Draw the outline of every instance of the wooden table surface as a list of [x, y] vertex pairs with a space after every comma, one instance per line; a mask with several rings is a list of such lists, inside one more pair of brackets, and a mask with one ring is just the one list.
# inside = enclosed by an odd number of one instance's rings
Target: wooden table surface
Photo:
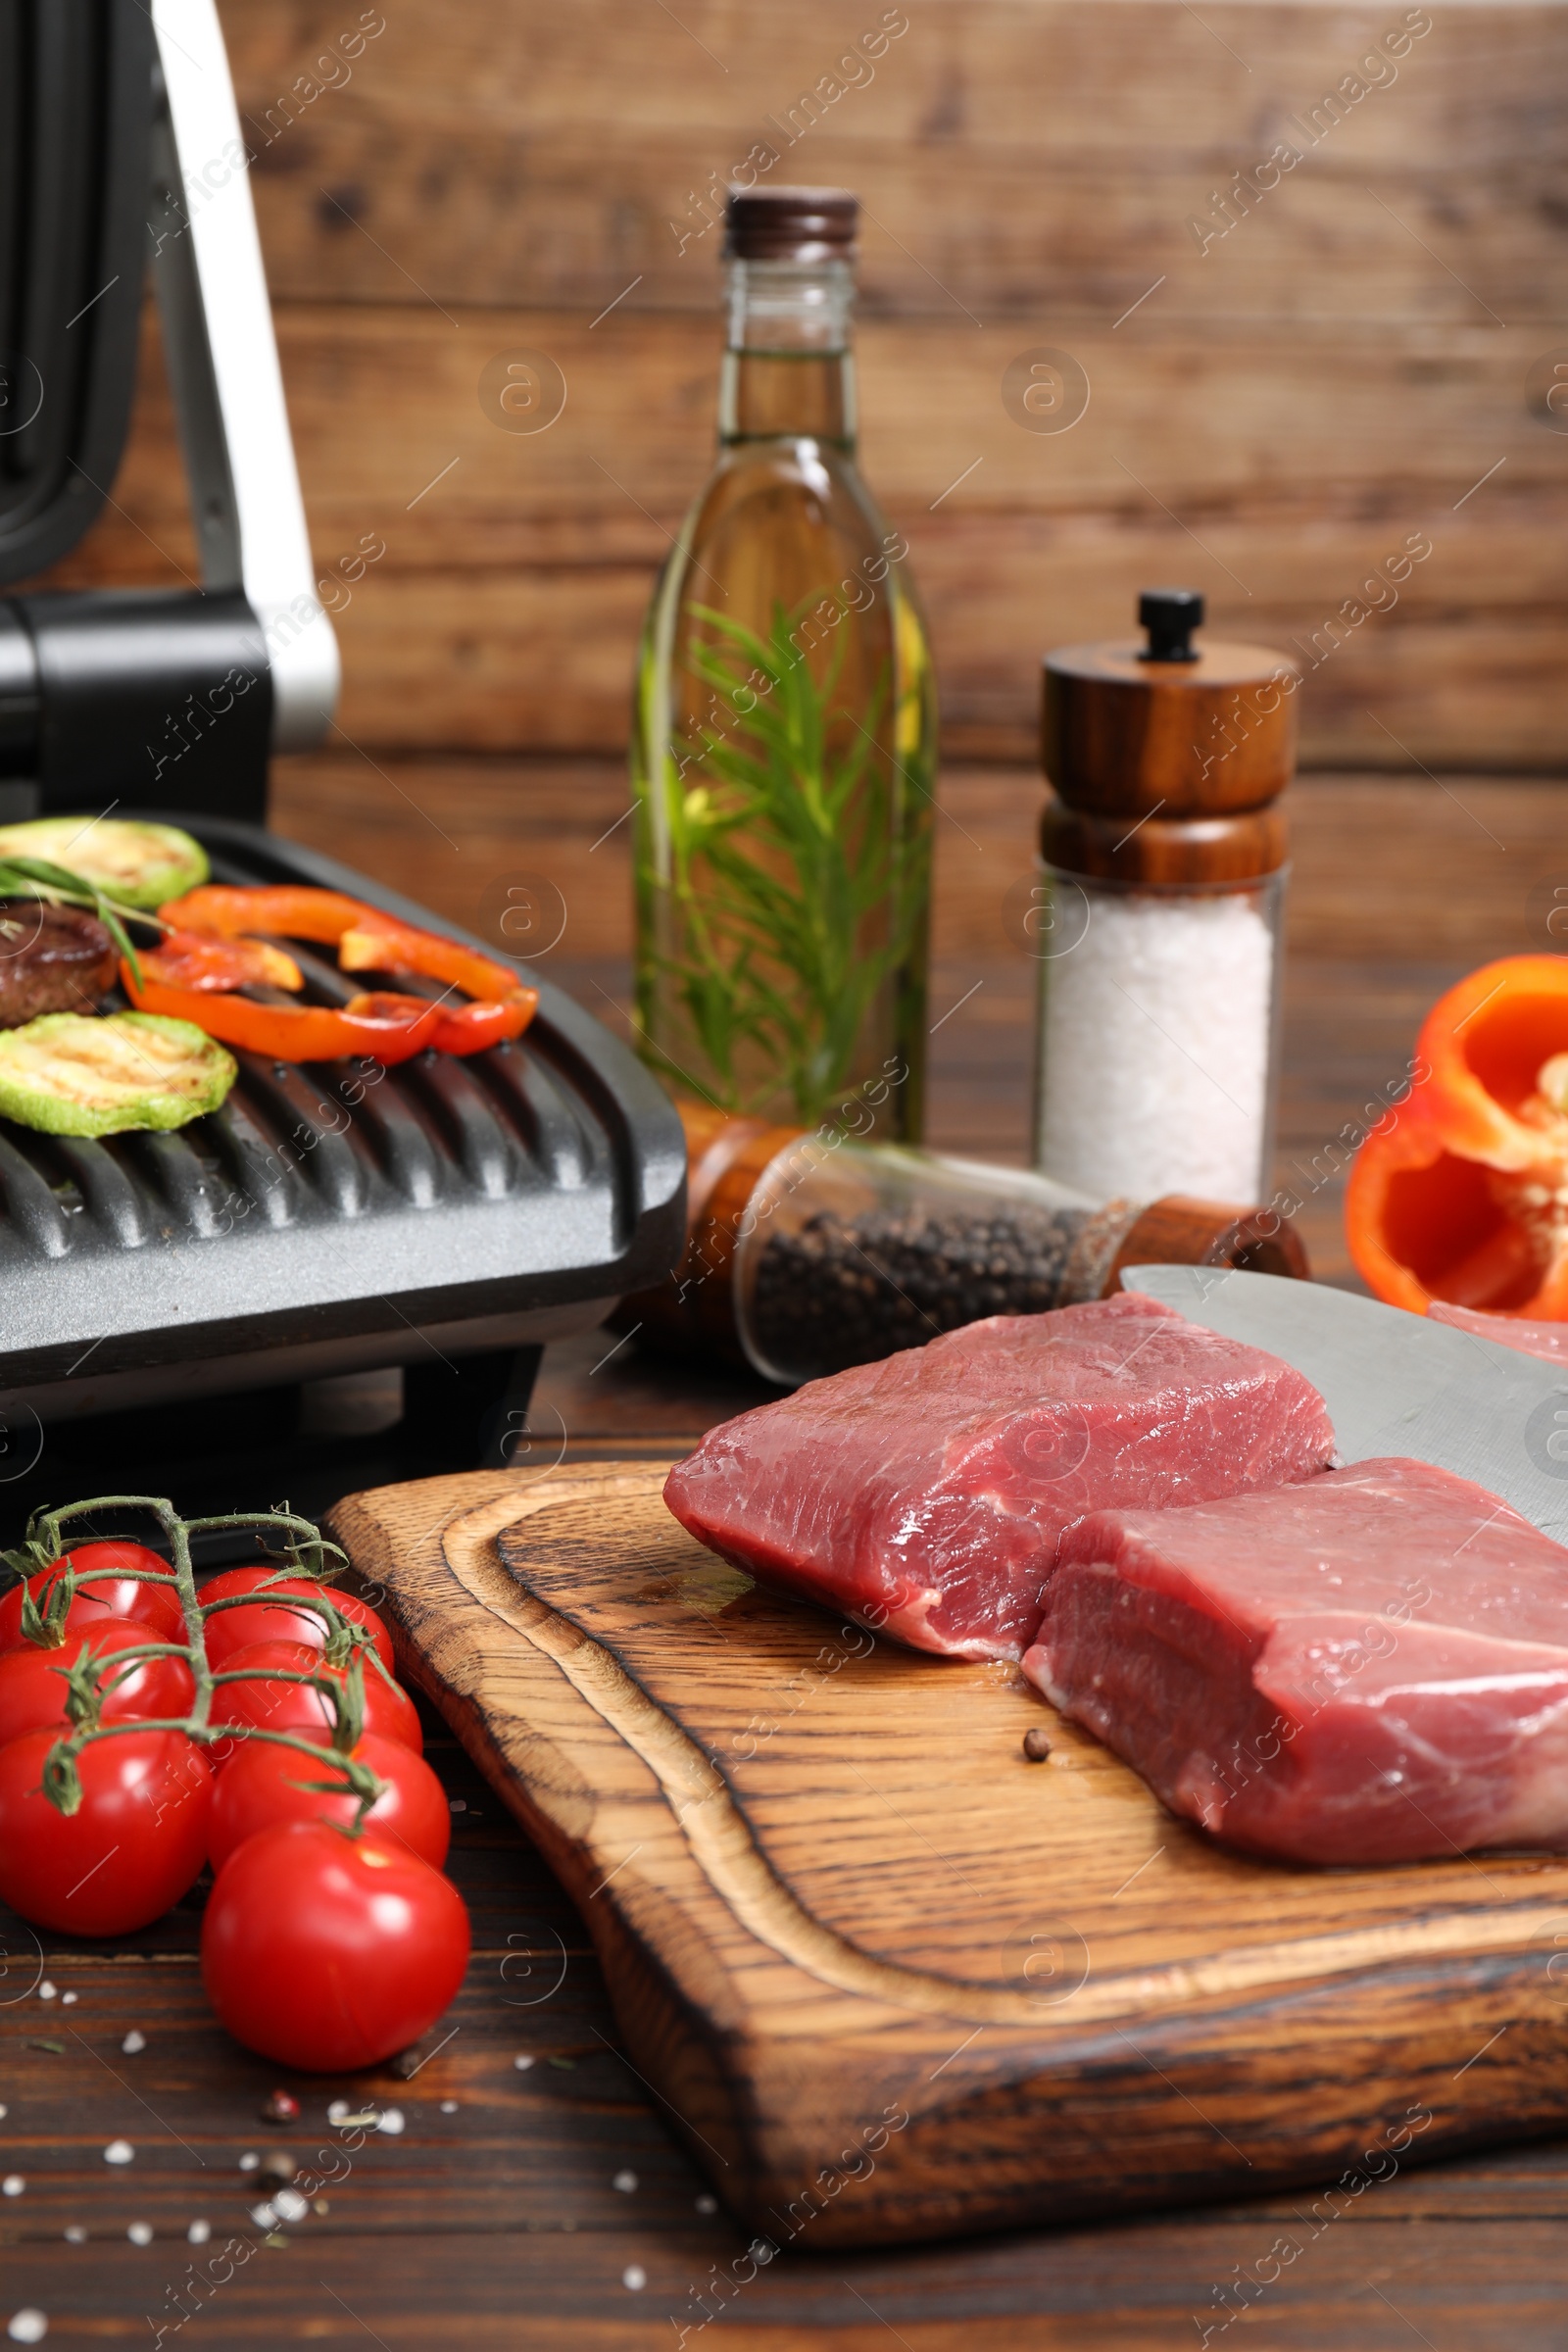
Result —
[[[474, 1916], [474, 1961], [453, 2012], [407, 2061], [349, 2081], [287, 2078], [230, 2043], [204, 2005], [196, 1958], [201, 1890], [122, 1949], [71, 1947], [7, 1921], [0, 1978], [0, 2326], [24, 2308], [47, 2315], [49, 2344], [535, 2347], [590, 2352], [697, 2343], [831, 2352], [1029, 2346], [1031, 2352], [1170, 2352], [1204, 2343], [1280, 2352], [1560, 2352], [1568, 2340], [1568, 2143], [1514, 2147], [1344, 2186], [1107, 2226], [862, 2255], [751, 2257], [625, 2058], [585, 1931], [542, 1862], [434, 1718], [428, 1749], [454, 1803], [453, 1870]], [[1485, 956], [1539, 945], [1541, 888], [1568, 863], [1559, 786], [1533, 780], [1330, 778], [1300, 787], [1280, 1181], [1305, 1194], [1300, 1222], [1322, 1275], [1348, 1278], [1337, 1225], [1343, 1128], [1410, 1053], [1416, 1019], [1437, 989]], [[595, 1008], [624, 1003], [623, 876], [587, 847], [624, 803], [612, 768], [470, 770], [458, 817], [450, 779], [402, 770], [399, 791], [440, 796], [458, 865], [432, 867], [417, 811], [397, 813], [347, 764], [317, 761], [283, 772], [278, 797], [284, 826], [469, 920], [508, 860], [555, 879], [575, 920], [575, 960], [552, 962]], [[1002, 902], [1027, 861], [1034, 785], [1014, 772], [974, 770], [945, 783], [934, 1019], [972, 994], [935, 1033], [934, 1141], [1018, 1157], [1024, 1139], [1030, 970], [1007, 939]], [[598, 1333], [547, 1352], [532, 1422], [542, 1448], [582, 1458], [673, 1451], [761, 1392], [740, 1380], [659, 1366]], [[270, 2176], [243, 2160], [285, 2155], [319, 2183], [304, 2218], [272, 2229], [253, 2218]], [[297, 2128], [265, 2124], [262, 2103], [280, 2079], [302, 2099]], [[335, 2129], [328, 2103], [375, 2106], [383, 2128]], [[950, 1899], [934, 1865], [932, 1902]]]

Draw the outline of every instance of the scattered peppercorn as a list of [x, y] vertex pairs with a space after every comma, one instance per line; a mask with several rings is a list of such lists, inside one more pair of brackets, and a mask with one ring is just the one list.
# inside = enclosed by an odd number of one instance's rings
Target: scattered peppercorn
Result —
[[1052, 1740], [1044, 1730], [1036, 1727], [1025, 1733], [1022, 1744], [1025, 1757], [1032, 1762], [1042, 1762], [1048, 1759], [1052, 1752]]

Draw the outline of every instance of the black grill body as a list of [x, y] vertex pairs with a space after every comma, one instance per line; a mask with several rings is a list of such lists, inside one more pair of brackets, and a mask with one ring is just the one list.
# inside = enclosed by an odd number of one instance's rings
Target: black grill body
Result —
[[[47, 1137], [0, 1119], [0, 1410], [24, 1405], [45, 1421], [154, 1401], [516, 1348], [593, 1325], [616, 1298], [662, 1277], [683, 1244], [685, 1152], [680, 1124], [663, 1093], [627, 1049], [560, 991], [522, 971], [540, 990], [540, 1009], [522, 1038], [465, 1059], [429, 1053], [388, 1070], [371, 1061], [297, 1066], [239, 1054], [240, 1079], [220, 1110], [177, 1132], [88, 1141]], [[354, 894], [405, 919], [465, 936], [333, 861], [251, 826], [190, 818], [222, 883], [306, 883]], [[307, 975], [307, 1001], [342, 1003], [366, 984], [290, 943]]]
[[[74, 1142], [0, 1121], [0, 1506], [20, 1503], [33, 1423], [122, 1413], [120, 1459], [133, 1458], [150, 1420], [166, 1444], [243, 1418], [289, 1427], [299, 1383], [402, 1364], [412, 1371], [401, 1447], [450, 1439], [454, 1464], [519, 1432], [539, 1342], [595, 1324], [617, 1297], [660, 1279], [682, 1248], [685, 1157], [680, 1125], [664, 1095], [627, 1050], [559, 991], [541, 983], [541, 1008], [523, 1039], [470, 1058], [296, 1067], [241, 1054], [239, 1081], [220, 1111], [175, 1133]], [[126, 436], [146, 268], [152, 266], [203, 573], [203, 588], [0, 593], [0, 816], [145, 809], [197, 832], [221, 882], [315, 884], [356, 895], [418, 924], [432, 918], [348, 870], [263, 831], [269, 754], [320, 741], [335, 704], [338, 655], [312, 563], [220, 24], [210, 0], [190, 0], [175, 34], [140, 0], [0, 0], [0, 592], [16, 587], [74, 548], [109, 494]], [[340, 1004], [362, 987], [322, 956], [300, 956], [311, 998]], [[246, 1415], [204, 1415], [208, 1397], [256, 1391]], [[115, 1435], [101, 1419], [78, 1446], [99, 1454]], [[184, 1417], [133, 1412], [184, 1397]]]

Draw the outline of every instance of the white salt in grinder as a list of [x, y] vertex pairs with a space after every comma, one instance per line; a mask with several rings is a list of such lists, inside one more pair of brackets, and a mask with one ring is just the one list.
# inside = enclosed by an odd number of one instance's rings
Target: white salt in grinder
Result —
[[1044, 661], [1043, 764], [1052, 792], [1042, 823], [1042, 865], [1022, 919], [1022, 942], [1041, 967], [1034, 1154], [1041, 1173], [1097, 1199], [1185, 1194], [1247, 1203], [1268, 1199], [1276, 1102], [1287, 821], [1276, 802], [1295, 772], [1298, 666], [1287, 657], [1245, 644], [1192, 645], [1204, 606], [1197, 592], [1164, 588], [1143, 593], [1138, 612], [1148, 642], [1113, 641], [1057, 650]]

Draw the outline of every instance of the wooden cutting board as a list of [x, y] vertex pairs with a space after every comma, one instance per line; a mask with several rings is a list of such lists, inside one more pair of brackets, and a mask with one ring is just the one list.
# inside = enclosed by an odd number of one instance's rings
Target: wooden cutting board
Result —
[[[662, 1467], [630, 1462], [442, 1478], [350, 1496], [329, 1521], [396, 1626], [406, 1670], [431, 1696], [569, 1888], [594, 1936], [630, 2057], [735, 2215], [774, 2245], [896, 2241], [1324, 2180], [1324, 2215], [1400, 2166], [1478, 2141], [1568, 2126], [1568, 1858], [1495, 1855], [1367, 1871], [1280, 1868], [1226, 1854], [1166, 1814], [1131, 1772], [1038, 1699], [1011, 1666], [946, 1664], [897, 1648], [835, 1617], [771, 1596], [694, 1544], [661, 1503]], [[1021, 1737], [1043, 1725], [1054, 1743], [1048, 1762], [1026, 1761]]]

